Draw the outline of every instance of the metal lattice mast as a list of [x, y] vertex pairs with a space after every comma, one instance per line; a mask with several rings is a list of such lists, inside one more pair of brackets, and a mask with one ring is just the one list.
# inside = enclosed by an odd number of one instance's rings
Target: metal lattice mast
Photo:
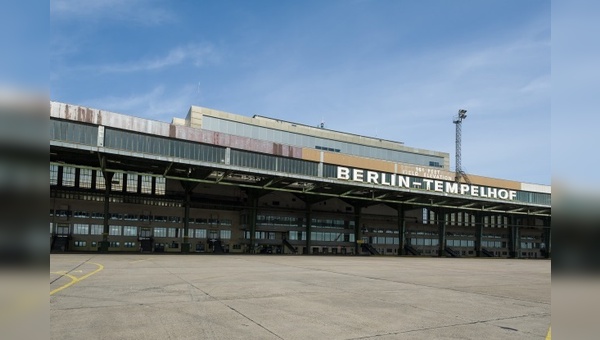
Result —
[[455, 161], [456, 165], [455, 172], [455, 181], [459, 183], [463, 176], [466, 177], [466, 175], [462, 169], [461, 160], [461, 154], [462, 122], [466, 117], [467, 110], [459, 109], [457, 117], [452, 121], [456, 126], [456, 154]]

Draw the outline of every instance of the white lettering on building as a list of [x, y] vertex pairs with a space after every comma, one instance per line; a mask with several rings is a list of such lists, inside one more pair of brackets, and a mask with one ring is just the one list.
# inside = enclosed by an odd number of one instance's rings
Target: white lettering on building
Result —
[[[387, 186], [396, 186], [402, 188], [411, 188], [411, 181], [414, 188], [451, 194], [469, 195], [476, 197], [483, 197], [507, 200], [514, 200], [518, 197], [516, 190], [501, 189], [476, 185], [439, 180], [426, 178], [414, 177], [412, 181], [410, 176], [386, 173], [368, 170], [354, 169], [343, 167], [337, 167], [337, 179], [344, 180], [349, 180], [374, 184], [379, 184]], [[414, 179], [422, 180], [421, 182]]]

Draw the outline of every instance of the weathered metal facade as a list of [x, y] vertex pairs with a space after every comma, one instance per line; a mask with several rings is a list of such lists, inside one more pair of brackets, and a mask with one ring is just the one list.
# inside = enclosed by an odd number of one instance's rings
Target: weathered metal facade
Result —
[[445, 175], [449, 171], [346, 155], [200, 129], [185, 125], [160, 122], [99, 110], [52, 102], [51, 107], [51, 230], [54, 249], [93, 251], [259, 252], [348, 254], [379, 253], [395, 255], [418, 254], [437, 256], [463, 256], [548, 257], [550, 253], [550, 188], [518, 182], [484, 178], [468, 174], [473, 182], [503, 190], [515, 190], [516, 200], [468, 196], [414, 187], [400, 187], [371, 182], [344, 180], [331, 175], [338, 166], [358, 167], [366, 171], [382, 171], [381, 177], [411, 173], [430, 181]]

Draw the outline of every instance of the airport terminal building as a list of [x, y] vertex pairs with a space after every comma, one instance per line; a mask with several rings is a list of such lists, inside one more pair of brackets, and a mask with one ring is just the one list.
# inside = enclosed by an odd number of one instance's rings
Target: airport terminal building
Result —
[[410, 147], [398, 142], [347, 133], [260, 116], [248, 117], [192, 105], [185, 119], [177, 118], [168, 123], [58, 102], [50, 102], [50, 239], [52, 251], [128, 252], [230, 253], [373, 255], [539, 258], [549, 258], [551, 253], [551, 187], [468, 174], [468, 178], [457, 182], [447, 153]]

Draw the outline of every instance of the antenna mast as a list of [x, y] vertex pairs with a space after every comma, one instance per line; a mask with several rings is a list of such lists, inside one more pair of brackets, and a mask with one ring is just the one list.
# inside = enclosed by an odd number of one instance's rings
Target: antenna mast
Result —
[[463, 177], [468, 184], [470, 181], [465, 173], [462, 168], [461, 161], [461, 148], [462, 122], [467, 116], [466, 114], [467, 110], [459, 109], [457, 117], [452, 121], [456, 126], [456, 155], [455, 160], [456, 164], [455, 173], [455, 181], [460, 182]]

